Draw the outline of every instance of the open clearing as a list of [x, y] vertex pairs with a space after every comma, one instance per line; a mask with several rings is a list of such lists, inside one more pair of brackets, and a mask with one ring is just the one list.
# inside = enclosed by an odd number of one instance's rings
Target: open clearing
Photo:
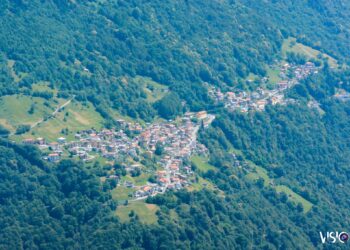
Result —
[[135, 190], [133, 188], [129, 188], [121, 186], [118, 186], [118, 187], [112, 190], [112, 198], [117, 201], [119, 202], [124, 201], [130, 199], [129, 194], [132, 195]]
[[261, 177], [264, 181], [264, 185], [265, 187], [269, 186], [275, 189], [278, 193], [282, 192], [286, 194], [288, 196], [288, 200], [295, 204], [296, 205], [300, 203], [302, 204], [304, 210], [304, 214], [310, 211], [313, 205], [313, 204], [296, 193], [288, 187], [284, 185], [280, 185], [276, 186], [272, 185], [272, 182], [270, 178], [267, 174], [267, 172], [264, 168], [257, 166], [254, 163], [254, 172], [252, 172], [246, 175], [247, 180], [256, 181]]
[[[55, 117], [50, 118], [32, 129], [28, 133], [12, 138], [18, 141], [24, 138], [43, 137], [49, 141], [53, 141], [57, 139], [57, 137], [63, 136], [73, 140], [75, 132], [85, 129], [94, 128], [98, 129], [102, 128], [103, 123], [103, 119], [89, 102], [85, 107], [80, 103], [72, 101], [61, 111], [57, 113]], [[0, 124], [14, 133], [19, 125], [29, 125], [31, 126], [48, 117], [57, 109], [56, 108], [69, 100], [64, 99], [54, 98], [47, 100], [40, 97], [34, 97], [23, 95], [12, 95], [8, 96], [4, 96], [0, 98]], [[60, 132], [64, 129], [68, 129], [69, 133], [64, 135]]]
[[264, 180], [264, 185], [265, 187], [269, 185], [270, 183], [270, 178], [267, 173], [267, 171], [263, 168], [258, 166], [251, 162], [248, 162], [254, 169], [255, 172], [252, 172], [246, 175], [246, 178], [250, 180], [255, 181], [261, 178]]
[[[274, 183], [275, 183], [275, 179], [270, 178], [266, 169], [253, 163], [252, 161], [246, 160], [245, 160], [252, 169], [254, 171], [252, 171], [245, 176], [246, 179], [250, 181], [255, 182], [260, 178], [264, 180], [264, 187], [270, 187], [275, 189], [277, 193], [283, 192], [288, 196], [288, 200], [295, 204], [301, 203], [303, 207], [304, 211], [304, 213], [306, 213], [310, 211], [313, 205], [312, 203], [305, 199], [288, 187], [284, 185], [279, 185], [275, 186]], [[238, 150], [232, 149], [231, 151], [238, 155], [242, 156], [243, 158], [242, 152]]]
[[120, 219], [123, 222], [128, 222], [130, 219], [129, 215], [131, 211], [135, 211], [134, 212], [139, 218], [142, 223], [149, 224], [153, 224], [157, 223], [158, 218], [156, 214], [159, 208], [157, 205], [152, 204], [148, 204], [143, 201], [134, 201], [136, 202], [131, 202], [126, 206], [122, 205], [118, 206], [117, 211], [116, 209], [116, 214]]
[[313, 204], [302, 197], [286, 186], [282, 185], [278, 185], [280, 186], [276, 186], [275, 188], [277, 192], [283, 192], [287, 195], [289, 200], [293, 202], [295, 204], [301, 203], [304, 209], [305, 214], [306, 213], [310, 211], [313, 205]]
[[138, 76], [133, 79], [137, 82], [137, 83], [142, 85], [145, 92], [147, 96], [147, 100], [151, 103], [153, 103], [159, 100], [165, 96], [168, 91], [168, 87], [164, 85], [158, 83], [154, 81], [149, 78]]
[[142, 173], [138, 176], [132, 177], [132, 176], [128, 174], [124, 176], [121, 177], [121, 180], [124, 181], [128, 181], [132, 183], [136, 186], [141, 186], [146, 185], [148, 180], [151, 175], [151, 174], [146, 173]]
[[[67, 137], [69, 139], [73, 139], [76, 132], [81, 130], [94, 128], [97, 129], [101, 129], [103, 126], [103, 119], [93, 106], [89, 103], [85, 106], [80, 103], [73, 101], [68, 105], [61, 111], [56, 114], [56, 116], [41, 124], [36, 127], [30, 132], [24, 135], [24, 137], [32, 137], [30, 136], [42, 137], [50, 141], [54, 141], [61, 136]], [[61, 134], [61, 130], [68, 129], [68, 134]]]
[[[54, 100], [46, 101], [45, 99], [37, 97], [33, 97], [22, 95], [13, 95], [9, 96], [4, 96], [0, 98], [0, 123], [14, 132], [17, 126], [23, 124], [32, 125], [45, 116], [53, 112], [56, 106], [58, 106], [60, 100], [52, 101]], [[29, 111], [33, 106], [33, 111], [31, 115]]]
[[197, 169], [203, 172], [206, 172], [210, 170], [215, 170], [216, 168], [208, 163], [208, 160], [203, 157], [197, 156], [193, 156], [191, 157], [191, 161], [197, 168]]
[[201, 177], [198, 177], [198, 182], [196, 183], [192, 183], [191, 186], [190, 186], [186, 189], [191, 192], [194, 191], [199, 191], [206, 188], [207, 189], [212, 190], [216, 190], [217, 188], [209, 181]]
[[310, 47], [297, 42], [295, 38], [289, 38], [284, 41], [284, 42], [282, 46], [282, 54], [285, 58], [287, 52], [291, 52], [304, 54], [308, 59], [318, 59], [319, 54], [320, 55], [325, 58], [328, 59], [329, 65], [334, 68], [338, 67], [337, 61], [332, 57], [328, 55]]
[[267, 70], [267, 77], [269, 78], [269, 82], [273, 84], [275, 84], [281, 81], [282, 80], [280, 76], [279, 77], [280, 71], [279, 69], [274, 69], [269, 67]]

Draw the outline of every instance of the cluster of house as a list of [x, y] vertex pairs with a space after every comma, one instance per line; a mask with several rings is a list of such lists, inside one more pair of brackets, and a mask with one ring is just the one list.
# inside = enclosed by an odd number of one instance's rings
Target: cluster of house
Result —
[[164, 170], [160, 170], [156, 172], [157, 183], [149, 183], [146, 185], [137, 188], [134, 194], [135, 199], [140, 199], [144, 198], [161, 193], [163, 193], [167, 190], [172, 189], [181, 189], [186, 187], [191, 184], [191, 179], [195, 176], [190, 166], [184, 165], [182, 159], [176, 159], [171, 162], [169, 168], [164, 168]]
[[250, 92], [243, 91], [227, 92], [224, 93], [219, 89], [215, 87], [211, 86], [208, 87], [209, 91], [209, 95], [218, 103], [223, 103], [227, 109], [232, 111], [236, 110], [240, 110], [241, 112], [256, 111], [260, 111], [264, 110], [266, 105], [269, 104], [274, 105], [279, 104], [284, 105], [292, 101], [285, 98], [284, 94], [285, 90], [290, 88], [297, 84], [300, 80], [304, 79], [310, 75], [318, 73], [318, 69], [313, 62], [308, 62], [304, 65], [291, 65], [287, 63], [280, 68], [280, 76], [282, 80], [276, 84], [276, 87], [272, 89], [257, 88], [256, 91]]
[[[47, 143], [43, 138], [31, 139], [25, 139], [22, 143], [31, 144], [36, 144], [42, 149], [46, 149], [50, 152], [44, 158], [51, 162], [59, 161], [62, 156], [63, 152], [67, 152], [73, 156], [78, 157], [84, 161], [89, 161], [98, 155], [111, 160], [119, 160], [128, 157], [138, 157], [142, 154], [152, 155], [157, 154], [160, 159], [159, 164], [162, 170], [155, 173], [157, 183], [150, 184], [141, 187], [137, 187], [135, 194], [135, 198], [144, 197], [170, 189], [180, 189], [190, 184], [188, 180], [193, 174], [190, 167], [184, 164], [184, 160], [189, 158], [192, 154], [206, 154], [207, 150], [205, 146], [197, 142], [197, 133], [201, 125], [207, 127], [216, 117], [204, 111], [195, 113], [189, 112], [180, 118], [173, 121], [148, 124], [145, 128], [137, 123], [132, 123], [122, 120], [118, 120], [121, 129], [103, 129], [99, 131], [92, 129], [81, 131], [75, 134], [75, 139], [72, 141], [68, 141], [63, 137], [58, 138], [56, 142]], [[130, 131], [134, 132], [134, 136], [128, 136], [126, 131]], [[128, 186], [133, 185], [125, 181], [124, 185]]]
[[58, 138], [56, 142], [52, 142], [48, 143], [44, 138], [40, 137], [39, 137], [35, 139], [33, 138], [28, 138], [23, 140], [22, 142], [23, 144], [32, 145], [36, 145], [41, 149], [48, 149], [51, 151], [48, 155], [43, 158], [51, 162], [56, 162], [60, 160], [61, 156], [63, 153], [63, 148], [66, 142], [66, 138], [62, 137]]
[[[155, 124], [144, 131], [141, 135], [141, 143], [145, 143], [153, 151], [159, 146], [163, 148], [163, 152], [160, 162], [163, 170], [157, 171], [156, 175], [157, 179], [157, 184], [147, 185], [135, 192], [135, 198], [147, 197], [146, 196], [164, 192], [168, 189], [180, 189], [191, 184], [189, 180], [193, 174], [190, 166], [184, 164], [184, 160], [189, 158], [192, 154], [206, 154], [207, 150], [204, 145], [197, 143], [197, 133], [201, 123], [205, 127], [211, 123], [215, 117], [206, 113], [205, 111], [196, 113], [186, 113], [184, 117], [181, 118], [180, 124], [169, 123], [162, 126], [159, 124]], [[200, 122], [193, 122], [193, 118], [200, 120]]]

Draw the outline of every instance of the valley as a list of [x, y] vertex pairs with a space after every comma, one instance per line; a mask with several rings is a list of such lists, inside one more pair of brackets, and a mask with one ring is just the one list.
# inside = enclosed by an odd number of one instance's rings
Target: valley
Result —
[[350, 137], [350, 44], [350, 3], [346, 1], [187, 0], [183, 1], [157, 0], [148, 1], [126, 0], [109, 1], [103, 0], [1, 0], [0, 8], [0, 249], [68, 249], [112, 249], [180, 250], [195, 249], [343, 249], [347, 244], [333, 243], [320, 237], [320, 231], [345, 231], [350, 222], [348, 212], [350, 203], [345, 194], [350, 192]]
[[[126, 211], [131, 212], [135, 206], [144, 207], [143, 201], [149, 197], [164, 193], [168, 190], [179, 190], [184, 188], [190, 191], [198, 191], [204, 188], [221, 192], [214, 184], [198, 175], [198, 171], [205, 174], [208, 170], [216, 171], [216, 168], [208, 163], [208, 150], [197, 141], [198, 130], [207, 128], [216, 117], [204, 111], [196, 113], [188, 112], [172, 121], [155, 121], [151, 123], [138, 122], [130, 117], [126, 120], [118, 114], [116, 118], [116, 128], [105, 128], [103, 118], [97, 113], [89, 102], [81, 103], [75, 100], [75, 96], [66, 99], [58, 98], [58, 91], [50, 89], [45, 83], [34, 85], [33, 90], [53, 93], [53, 98], [46, 100], [39, 97], [10, 96], [2, 98], [3, 117], [0, 116], [1, 124], [12, 131], [11, 137], [15, 140], [31, 145], [37, 145], [43, 152], [45, 160], [55, 163], [63, 159], [75, 159], [83, 161], [94, 168], [96, 163], [108, 166], [108, 170], [100, 177], [102, 183], [109, 182], [116, 186], [112, 191], [113, 198], [120, 204], [133, 201], [133, 205], [128, 205], [116, 213], [123, 217]], [[318, 73], [322, 68], [309, 61], [302, 65], [280, 61], [266, 77], [259, 79], [255, 77], [254, 81], [260, 81], [261, 86], [254, 91], [239, 91], [235, 90], [224, 92], [214, 86], [207, 84], [209, 95], [217, 105], [223, 104], [225, 108], [231, 112], [238, 111], [244, 113], [255, 111], [264, 111], [266, 105], [281, 105], [294, 104], [296, 100], [285, 98], [286, 92], [305, 79]], [[251, 162], [238, 161], [234, 153], [235, 167], [244, 167], [249, 172], [246, 178], [255, 182], [262, 178], [265, 186], [270, 186], [278, 192], [284, 192], [295, 205], [301, 204], [305, 213], [310, 211], [312, 204], [283, 184], [275, 186], [274, 181], [269, 178], [265, 169], [257, 166]], [[136, 77], [135, 81], [144, 88], [148, 102], [153, 103], [163, 98], [169, 91], [167, 87], [146, 78]], [[294, 48], [295, 40], [288, 39], [282, 49], [285, 57], [288, 50], [304, 54], [311, 59], [317, 59], [316, 53], [310, 54], [311, 49], [305, 45], [301, 50]], [[30, 125], [29, 131], [19, 135], [14, 129], [20, 125]], [[13, 102], [20, 98], [27, 103], [14, 109]], [[333, 66], [336, 62], [329, 57]], [[21, 113], [11, 112], [16, 109]], [[309, 106], [316, 107], [316, 103]]]

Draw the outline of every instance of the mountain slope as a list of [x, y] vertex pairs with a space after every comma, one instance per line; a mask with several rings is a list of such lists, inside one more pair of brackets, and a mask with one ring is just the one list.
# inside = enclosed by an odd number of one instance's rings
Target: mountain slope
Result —
[[[349, 191], [349, 103], [336, 98], [336, 93], [350, 91], [350, 74], [344, 65], [349, 64], [349, 37], [350, 5], [348, 1], [312, 0], [290, 1], [262, 0], [116, 0], [1, 0], [0, 6], [0, 124], [14, 132], [24, 124], [34, 124], [55, 111], [60, 103], [70, 103], [65, 110], [24, 136], [45, 136], [53, 140], [61, 134], [71, 139], [79, 129], [120, 128], [115, 119], [121, 117], [146, 124], [163, 119], [173, 119], [187, 111], [205, 110], [217, 117], [205, 130], [205, 123], [198, 124], [200, 140], [210, 151], [199, 163], [189, 159], [185, 162], [196, 186], [155, 196], [137, 202], [129, 200], [129, 188], [122, 186], [122, 194], [116, 192], [115, 186], [121, 181], [133, 180], [122, 165], [138, 162], [147, 170], [152, 167], [157, 170], [158, 157], [143, 151], [140, 158], [134, 155], [126, 162], [97, 161], [84, 163], [69, 159], [56, 164], [45, 162], [39, 149], [11, 142], [5, 128], [0, 127], [0, 161], [0, 225], [0, 248], [47, 249], [307, 249], [322, 248], [318, 231], [345, 230], [349, 223], [348, 214], [349, 201], [346, 195]], [[317, 53], [331, 55], [335, 70], [323, 61], [313, 76], [303, 79], [285, 94], [294, 100], [287, 105], [268, 105], [262, 112], [231, 112], [210, 98], [207, 86], [227, 91], [257, 89], [267, 75], [280, 80], [276, 64], [285, 63], [287, 53], [281, 49], [286, 42], [297, 58], [300, 46], [313, 52], [309, 60], [323, 59]], [[152, 216], [145, 224], [140, 210], [153, 207]], [[138, 180], [143, 183], [156, 181], [143, 174]], [[135, 134], [126, 130], [128, 144]], [[162, 154], [162, 145], [156, 144], [157, 153]], [[318, 104], [318, 110], [309, 106], [310, 102]], [[347, 246], [339, 244], [334, 247], [340, 249]], [[143, 207], [134, 210], [139, 202]], [[68, 132], [68, 125], [76, 129]]]

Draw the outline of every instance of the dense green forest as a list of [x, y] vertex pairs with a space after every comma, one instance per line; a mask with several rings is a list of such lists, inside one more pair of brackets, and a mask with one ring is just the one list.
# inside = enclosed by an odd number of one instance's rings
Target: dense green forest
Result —
[[[301, 233], [295, 230], [292, 223], [284, 223], [283, 228], [289, 232], [279, 239], [274, 239], [281, 225], [276, 224], [276, 220], [280, 220], [279, 215], [270, 215], [266, 206], [262, 216], [257, 216], [261, 203], [270, 204], [264, 199], [255, 195], [249, 197], [243, 193], [238, 193], [239, 197], [235, 198], [221, 198], [212, 192], [206, 191], [193, 194], [186, 192], [171, 193], [153, 198], [148, 201], [159, 205], [162, 210], [158, 213], [159, 219], [157, 225], [147, 227], [141, 224], [135, 216], [129, 224], [122, 224], [110, 214], [116, 205], [108, 193], [102, 191], [99, 180], [91, 174], [80, 164], [68, 161], [64, 161], [56, 166], [51, 166], [41, 161], [39, 152], [34, 148], [18, 146], [3, 142], [0, 148], [1, 156], [1, 205], [0, 209], [2, 229], [0, 233], [0, 245], [2, 249], [127, 249], [131, 248], [162, 249], [198, 249], [202, 248], [211, 249], [217, 248], [224, 249], [244, 249], [248, 246], [254, 246], [268, 247], [276, 244], [286, 247], [308, 247], [310, 243], [294, 242], [290, 235], [297, 235], [302, 238]], [[168, 215], [172, 209], [179, 216], [174, 220]], [[263, 237], [269, 237], [273, 242], [265, 243]], [[252, 191], [258, 192], [257, 188], [251, 187]], [[240, 207], [238, 202], [244, 203], [244, 207]], [[265, 230], [266, 235], [261, 234], [261, 229]], [[279, 203], [278, 198], [274, 198], [275, 202]]]
[[[55, 165], [42, 160], [41, 152], [34, 147], [17, 144], [7, 138], [10, 132], [0, 124], [0, 249], [283, 249], [346, 248], [346, 245], [321, 245], [319, 231], [346, 231], [350, 222], [347, 216], [350, 203], [346, 195], [350, 190], [348, 179], [350, 175], [350, 104], [333, 97], [339, 88], [350, 92], [350, 74], [346, 67], [333, 70], [326, 62], [318, 74], [303, 80], [286, 94], [296, 102], [285, 106], [268, 106], [264, 112], [230, 113], [208, 96], [206, 82], [221, 88], [249, 88], [252, 83], [246, 79], [252, 75], [262, 78], [267, 75], [271, 65], [280, 60], [283, 41], [289, 37], [295, 37], [297, 41], [332, 56], [341, 65], [349, 64], [349, 37], [350, 5], [349, 1], [311, 0], [294, 1], [256, 0], [183, 0], [179, 1], [161, 0], [88, 0], [82, 1], [60, 0], [1, 0], [0, 5], [0, 97], [17, 94], [51, 100], [55, 90], [58, 97], [67, 99], [74, 96], [76, 103], [91, 103], [109, 127], [114, 125], [113, 112], [149, 123], [159, 116], [166, 119], [172, 119], [187, 111], [207, 110], [217, 116], [209, 128], [200, 130], [200, 140], [209, 150], [210, 164], [215, 168], [198, 174], [218, 188], [190, 192], [182, 190], [148, 198], [146, 202], [157, 206], [156, 223], [144, 224], [136, 213], [129, 213], [129, 222], [122, 222], [114, 213], [119, 205], [112, 199], [111, 186], [101, 183], [99, 173], [105, 166], [97, 170], [81, 162], [65, 160]], [[139, 77], [166, 86], [168, 91], [158, 99], [150, 101]], [[290, 62], [305, 62], [305, 58], [297, 54], [287, 54]], [[309, 100], [318, 101], [320, 109], [308, 108]], [[38, 83], [45, 83], [50, 91], [33, 88]], [[20, 134], [30, 127], [18, 126], [16, 133]], [[238, 168], [233, 153], [244, 164]]]
[[[76, 94], [78, 100], [90, 100], [104, 116], [108, 117], [108, 108], [112, 107], [127, 115], [147, 120], [155, 115], [154, 108], [147, 103], [142, 88], [132, 80], [137, 75], [150, 77], [157, 82], [168, 85], [195, 111], [211, 104], [202, 82], [208, 82], [212, 84], [233, 86], [243, 81], [250, 73], [262, 76], [266, 74], [266, 67], [274, 61], [278, 55], [284, 38], [294, 36], [304, 43], [332, 55], [342, 62], [348, 60], [348, 14], [346, 1], [335, 5], [330, 1], [301, 1], [296, 4], [292, 1], [208, 1], [184, 0], [176, 2], [170, 1], [53, 1], [10, 1], [6, 0], [1, 2], [0, 58], [2, 67], [1, 95], [22, 91], [29, 93], [33, 83], [44, 81], [49, 82], [51, 87], [60, 89], [61, 95]], [[17, 77], [6, 66], [11, 60], [15, 62], [12, 69]], [[313, 31], [317, 25], [317, 32]]]

